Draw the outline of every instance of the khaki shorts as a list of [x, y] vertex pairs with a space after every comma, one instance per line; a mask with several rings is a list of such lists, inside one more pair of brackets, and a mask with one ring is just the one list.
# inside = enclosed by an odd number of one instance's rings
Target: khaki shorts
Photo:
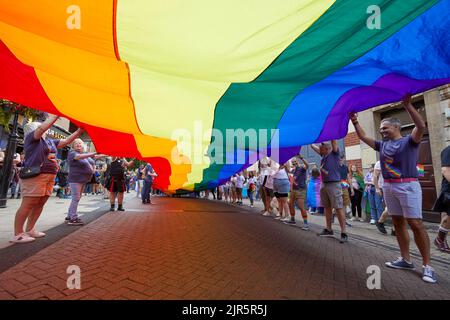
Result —
[[33, 197], [52, 196], [53, 190], [55, 184], [55, 180], [56, 174], [47, 174], [43, 173], [35, 177], [27, 179], [21, 179], [22, 190], [21, 192], [23, 197]]
[[291, 199], [293, 199], [294, 201], [301, 200], [299, 201], [304, 201], [306, 198], [306, 189], [297, 189], [299, 190], [293, 189], [291, 192]]
[[342, 188], [343, 198], [343, 206], [345, 207], [350, 206], [351, 203], [350, 198], [349, 188]]
[[320, 195], [320, 199], [322, 204], [324, 208], [330, 208], [339, 209], [343, 208], [343, 196], [341, 182], [330, 182], [321, 184]]

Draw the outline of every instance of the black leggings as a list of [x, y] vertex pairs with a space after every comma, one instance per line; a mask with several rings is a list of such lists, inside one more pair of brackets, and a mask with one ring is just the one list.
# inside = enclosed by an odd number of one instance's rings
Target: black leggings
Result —
[[354, 195], [349, 198], [351, 198], [351, 202], [352, 212], [353, 217], [356, 217], [356, 212], [358, 213], [358, 217], [361, 218], [362, 216], [362, 209], [361, 204], [362, 200], [363, 192], [359, 190], [354, 190]]

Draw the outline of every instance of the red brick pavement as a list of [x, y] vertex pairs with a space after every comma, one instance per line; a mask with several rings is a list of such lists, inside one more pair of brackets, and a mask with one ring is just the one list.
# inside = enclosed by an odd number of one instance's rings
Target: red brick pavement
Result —
[[[369, 246], [355, 240], [343, 245], [331, 238], [318, 238], [314, 232], [306, 232], [246, 210], [212, 201], [189, 199], [156, 198], [154, 206], [143, 206], [137, 199], [129, 200], [126, 207], [130, 211], [118, 213], [109, 213], [80, 229], [6, 271], [0, 275], [0, 299], [450, 299], [450, 280], [448, 268], [437, 266], [439, 285], [425, 284], [420, 277], [421, 273], [389, 269], [383, 266], [384, 262], [396, 257], [397, 253]], [[381, 266], [382, 290], [369, 290], [366, 285], [367, 276], [366, 269], [370, 265]], [[67, 277], [66, 270], [69, 265], [78, 265], [81, 269], [81, 290], [69, 290], [66, 285]]]

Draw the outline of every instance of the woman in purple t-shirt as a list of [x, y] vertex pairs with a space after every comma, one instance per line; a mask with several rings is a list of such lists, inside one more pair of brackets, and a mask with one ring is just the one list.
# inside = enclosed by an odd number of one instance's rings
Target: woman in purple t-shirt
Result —
[[98, 155], [95, 153], [84, 153], [84, 142], [80, 139], [75, 139], [72, 146], [72, 149], [69, 153], [68, 157], [69, 171], [68, 180], [71, 192], [71, 203], [68, 210], [68, 215], [66, 218], [68, 225], [81, 225], [85, 224], [78, 218], [77, 212], [78, 204], [81, 198], [83, 189], [88, 182], [90, 182], [95, 171], [95, 163], [94, 159], [105, 157], [104, 155]]
[[[82, 133], [82, 129], [79, 129], [66, 139], [60, 140], [55, 140], [47, 138], [47, 131], [56, 121], [60, 117], [52, 115], [44, 123], [33, 122], [26, 125], [24, 129], [25, 134], [24, 149], [25, 153], [24, 164], [24, 168], [40, 168], [40, 175], [26, 179], [21, 179], [23, 199], [20, 206], [16, 213], [14, 227], [14, 236], [10, 241], [16, 243], [26, 243], [31, 242], [38, 238], [45, 236], [45, 233], [36, 231], [34, 228], [36, 223], [42, 212], [44, 206], [53, 190], [56, 174], [59, 168], [56, 159], [57, 150], [66, 146]], [[26, 233], [24, 230], [25, 221], [27, 221]]]

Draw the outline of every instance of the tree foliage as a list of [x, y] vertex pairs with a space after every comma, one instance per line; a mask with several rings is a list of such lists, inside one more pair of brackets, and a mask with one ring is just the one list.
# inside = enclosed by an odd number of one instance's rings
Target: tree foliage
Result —
[[12, 117], [16, 111], [31, 121], [33, 121], [43, 115], [43, 112], [33, 109], [27, 107], [4, 99], [0, 99], [0, 125], [4, 126], [5, 131], [9, 131], [9, 123]]

